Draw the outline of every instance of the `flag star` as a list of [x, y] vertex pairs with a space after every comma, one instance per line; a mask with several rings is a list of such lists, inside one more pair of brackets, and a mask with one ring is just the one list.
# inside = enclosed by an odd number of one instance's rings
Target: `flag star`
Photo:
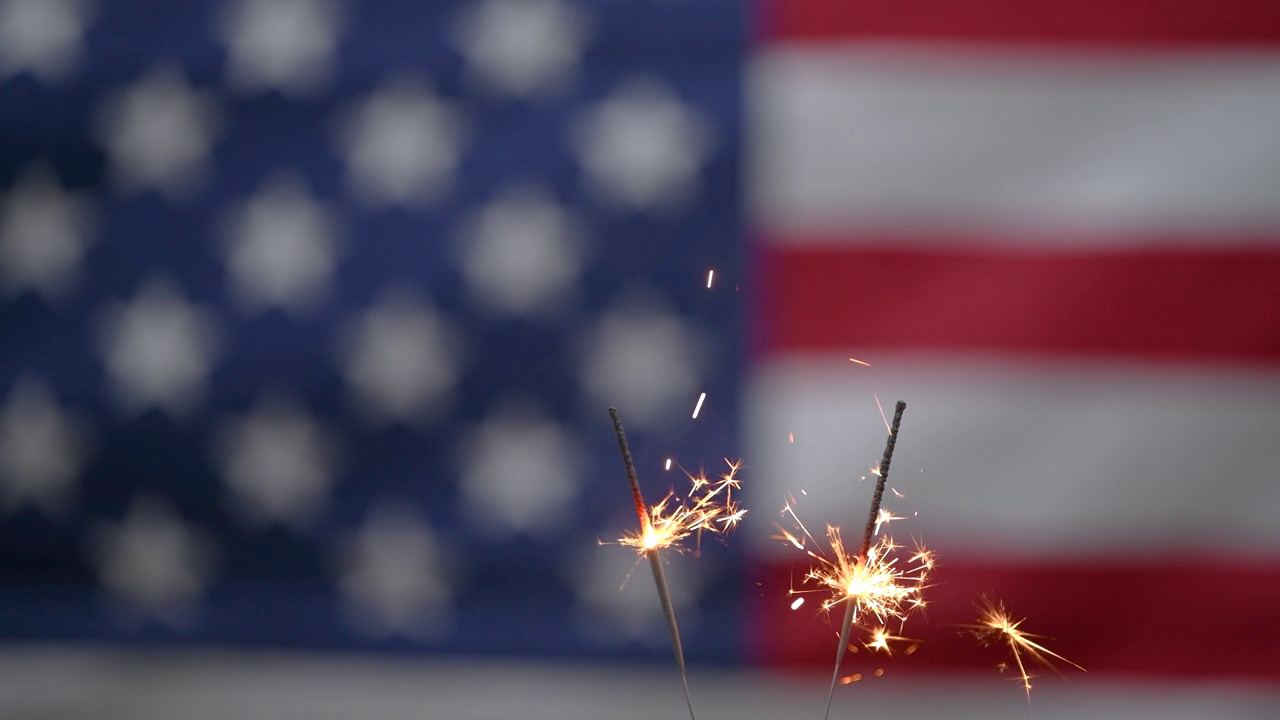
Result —
[[579, 227], [545, 192], [532, 188], [521, 188], [506, 193], [479, 211], [470, 221], [463, 232], [461, 270], [475, 299], [482, 305], [502, 313], [523, 316], [557, 310], [581, 274], [583, 260]]
[[92, 5], [86, 0], [0, 0], [0, 79], [26, 71], [47, 84], [63, 79], [75, 68], [82, 54], [82, 42]]
[[411, 291], [404, 289], [389, 290], [371, 309], [339, 332], [338, 353], [358, 411], [373, 425], [400, 422], [419, 427], [438, 416], [450, 400], [458, 380], [456, 363], [459, 350], [448, 326], [434, 311]]
[[21, 377], [13, 387], [4, 406], [0, 410], [0, 501], [7, 510], [15, 510], [29, 504], [51, 517], [59, 517], [67, 510], [76, 493], [75, 483], [83, 470], [88, 452], [87, 434], [81, 421], [62, 411], [49, 387], [34, 377]]
[[211, 313], [186, 302], [178, 288], [166, 280], [156, 278], [141, 287], [131, 302], [117, 304], [106, 311], [100, 326], [105, 363], [116, 398], [127, 413], [139, 412], [149, 407], [159, 407], [174, 416], [183, 416], [204, 398], [207, 380], [218, 344], [218, 326]]
[[435, 536], [418, 514], [402, 505], [382, 504], [371, 509], [362, 528], [345, 539], [338, 551], [340, 574], [339, 586], [352, 621], [362, 631], [376, 637], [397, 634], [414, 638], [440, 630], [451, 609], [452, 591], [441, 550]]
[[226, 482], [236, 509], [250, 522], [260, 525], [279, 523], [296, 528], [304, 528], [319, 513], [327, 499], [337, 461], [336, 437], [290, 401], [271, 396], [259, 402], [247, 416], [228, 421], [221, 430], [217, 444]]
[[216, 552], [210, 537], [202, 531], [188, 526], [167, 503], [152, 497], [134, 500], [122, 522], [100, 525], [91, 535], [90, 555], [102, 585], [134, 613], [177, 623], [207, 589], [216, 561]]
[[338, 243], [336, 215], [313, 199], [299, 178], [285, 174], [267, 182], [254, 198], [229, 212], [227, 258], [232, 293], [241, 306], [251, 312], [276, 306], [297, 314], [310, 309], [324, 296], [334, 269]]
[[497, 413], [473, 431], [466, 444], [461, 490], [466, 508], [480, 530], [492, 536], [502, 537], [512, 533], [543, 533], [561, 527], [567, 506], [576, 494], [573, 459], [582, 452], [560, 426], [527, 409], [511, 408]]
[[302, 96], [322, 88], [333, 73], [334, 57], [341, 20], [338, 7], [333, 0], [241, 0], [225, 15], [222, 31], [228, 46], [228, 72], [230, 84], [242, 90], [252, 92], [264, 89], [277, 89], [290, 96]]
[[[669, 642], [661, 604], [654, 585], [648, 561], [628, 549], [604, 546], [593, 548], [567, 571], [567, 575], [576, 597], [574, 620], [578, 630], [587, 639], [602, 645], [637, 643], [658, 648]], [[670, 594], [679, 621], [686, 631], [697, 622], [696, 598], [703, 592], [703, 580], [688, 567], [690, 558], [667, 552], [662, 557]]]
[[484, 91], [519, 97], [528, 97], [563, 87], [574, 73], [587, 38], [587, 23], [581, 11], [559, 0], [487, 0], [462, 16], [454, 37], [467, 61], [467, 70], [471, 80]]
[[214, 138], [221, 126], [220, 113], [211, 93], [194, 90], [179, 70], [173, 67], [163, 67], [153, 70], [129, 88], [111, 93], [103, 103], [99, 117], [99, 129], [109, 158], [112, 178], [123, 192], [138, 192], [154, 188], [172, 201], [188, 196], [201, 185], [209, 171], [209, 158]]
[[618, 406], [629, 424], [653, 425], [670, 418], [676, 409], [686, 410], [695, 397], [698, 378], [694, 333], [677, 317], [660, 311], [638, 307], [628, 307], [604, 315], [587, 339], [587, 350], [580, 376], [585, 390], [598, 406]]
[[629, 209], [647, 209], [675, 205], [689, 198], [697, 188], [702, 165], [710, 151], [712, 131], [700, 115], [685, 107], [666, 86], [656, 81], [640, 79], [629, 82], [580, 117], [575, 129], [575, 147], [589, 187], [600, 194], [604, 201]]
[[16, 295], [28, 290], [38, 293], [49, 303], [65, 297], [79, 273], [86, 250], [92, 219], [91, 207], [84, 197], [63, 190], [49, 166], [37, 164], [22, 173], [11, 190], [0, 201], [0, 284], [9, 295]]
[[400, 206], [419, 207], [439, 196], [449, 184], [458, 162], [463, 138], [463, 126], [455, 109], [435, 96], [428, 87], [413, 79], [400, 79], [389, 82], [348, 113], [339, 124], [338, 147], [345, 159], [348, 184], [356, 197], [371, 207]]

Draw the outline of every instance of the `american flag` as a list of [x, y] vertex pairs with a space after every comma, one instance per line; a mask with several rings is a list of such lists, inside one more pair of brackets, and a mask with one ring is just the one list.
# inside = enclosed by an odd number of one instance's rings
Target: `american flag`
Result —
[[667, 559], [697, 706], [730, 718], [818, 713], [836, 640], [829, 620], [785, 594], [805, 564], [770, 536], [788, 493], [811, 524], [858, 525], [885, 432], [876, 402], [908, 401], [887, 505], [942, 558], [911, 657], [853, 653], [845, 664], [865, 679], [837, 691], [835, 713], [922, 717], [1021, 717], [1028, 709], [999, 652], [960, 630], [987, 592], [1090, 673], [1035, 679], [1034, 713], [1056, 717], [1268, 717], [1280, 711], [1279, 528], [1280, 268], [1273, 238], [1280, 223], [1280, 13], [1260, 2], [1014, 4], [1003, 0], [842, 3], [838, 0], [480, 0], [476, 2], [301, 0], [0, 0], [0, 638], [0, 711], [82, 717], [251, 717], [527, 717], [678, 716], [684, 712], [659, 603], [633, 552], [605, 544], [636, 523], [606, 408], [619, 406], [649, 499], [738, 457], [750, 516], [737, 535]]

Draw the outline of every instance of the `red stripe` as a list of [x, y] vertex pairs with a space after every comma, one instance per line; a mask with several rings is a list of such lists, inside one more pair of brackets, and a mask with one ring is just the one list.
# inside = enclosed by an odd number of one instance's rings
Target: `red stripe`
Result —
[[803, 246], [782, 244], [759, 247], [759, 285], [755, 347], [763, 351], [866, 350], [1014, 352], [1069, 357], [1130, 357], [1148, 360], [1211, 360], [1280, 363], [1280, 251], [1264, 249], [1202, 250], [1163, 249], [1104, 252], [1021, 253], [1007, 250], [956, 251], [870, 248], [866, 246]]
[[[951, 558], [944, 554], [926, 596], [927, 614], [909, 620], [902, 635], [923, 641], [911, 656], [874, 654], [864, 649], [845, 658], [847, 672], [868, 675], [880, 666], [897, 675], [934, 670], [986, 672], [998, 680], [997, 663], [1013, 661], [1002, 647], [984, 647], [962, 626], [977, 621], [976, 604], [984, 594], [1002, 601], [1013, 619], [1026, 618], [1020, 630], [1044, 636], [1039, 643], [1084, 667], [1093, 678], [1100, 674], [1135, 676], [1280, 680], [1280, 624], [1275, 618], [1280, 602], [1280, 560], [1236, 565], [1195, 560], [1134, 564], [1004, 564]], [[805, 566], [774, 563], [757, 567], [749, 627], [759, 629], [751, 638], [753, 659], [778, 668], [830, 673], [835, 652], [837, 619], [814, 611], [817, 598], [792, 612], [787, 591], [793, 572], [798, 578]], [[1038, 682], [1054, 682], [1053, 672], [1037, 668]], [[1060, 662], [1064, 675], [1080, 672]]]
[[1147, 45], [1242, 44], [1272, 44], [1280, 39], [1280, 4], [1269, 0], [1128, 0], [1069, 0], [1065, 2], [1027, 2], [1023, 0], [878, 0], [855, 2], [848, 0], [762, 0], [762, 33], [769, 38], [816, 40], [867, 38], [888, 39], [1038, 42], [1042, 43]]

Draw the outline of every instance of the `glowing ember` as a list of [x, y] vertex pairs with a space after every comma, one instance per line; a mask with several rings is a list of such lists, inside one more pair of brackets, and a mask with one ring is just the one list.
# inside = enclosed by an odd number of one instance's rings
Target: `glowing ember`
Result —
[[[1019, 678], [1030, 702], [1031, 680], [1033, 676], [1028, 673], [1023, 659], [1024, 655], [1032, 661], [1047, 668], [1056, 670], [1050, 658], [1056, 658], [1083, 671], [1083, 667], [1049, 650], [1032, 639], [1043, 637], [1023, 632], [1019, 627], [1025, 618], [1014, 621], [1006, 611], [1002, 603], [985, 600], [981, 610], [981, 615], [977, 625], [971, 626], [982, 644], [987, 645], [1004, 642], [1011, 652], [1019, 673]], [[1007, 667], [1003, 662], [1001, 666]]]
[[696, 419], [698, 416], [706, 398], [707, 392], [702, 392], [697, 402], [692, 414], [692, 418]]
[[[882, 651], [887, 654], [892, 654], [891, 641], [906, 642], [920, 642], [909, 638], [893, 635], [882, 625], [871, 630], [869, 641], [862, 643], [868, 650], [877, 651]], [[908, 653], [913, 652], [916, 645], [912, 645], [907, 648]]]
[[679, 497], [672, 490], [659, 502], [650, 508], [640, 530], [628, 533], [617, 540], [620, 544], [635, 548], [642, 554], [650, 550], [672, 548], [678, 551], [683, 550], [678, 544], [691, 535], [704, 532], [724, 533], [734, 528], [747, 511], [731, 498], [733, 490], [741, 487], [735, 473], [741, 468], [741, 462], [735, 463], [725, 459], [730, 470], [714, 482], [702, 474], [694, 475], [686, 473], [692, 484], [687, 496]]
[[849, 361], [860, 365], [870, 367], [870, 363], [852, 357], [848, 357]]

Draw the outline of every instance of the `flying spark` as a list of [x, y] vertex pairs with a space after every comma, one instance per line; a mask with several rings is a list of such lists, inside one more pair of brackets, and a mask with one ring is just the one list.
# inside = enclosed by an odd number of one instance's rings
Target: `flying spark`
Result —
[[860, 365], [870, 367], [870, 363], [852, 357], [848, 357], [849, 361]]
[[1019, 627], [1025, 618], [1013, 621], [1002, 604], [988, 599], [980, 606], [981, 614], [977, 624], [971, 626], [982, 645], [989, 645], [1002, 642], [1007, 644], [1017, 667], [1021, 683], [1030, 703], [1031, 680], [1034, 676], [1028, 673], [1023, 657], [1042, 666], [1057, 671], [1050, 658], [1055, 658], [1084, 671], [1083, 667], [1046, 648], [1032, 638], [1042, 639], [1042, 636], [1030, 634], [1023, 631]]
[[664, 469], [664, 470], [669, 471], [671, 468], [672, 464], [672, 460], [671, 458], [667, 458], [665, 462]]
[[872, 394], [887, 431], [892, 434], [892, 430], [889, 421], [885, 415], [882, 405], [878, 397], [878, 394]]
[[708, 270], [706, 286], [709, 290], [712, 286], [714, 274], [714, 269]]
[[692, 414], [692, 419], [697, 419], [704, 402], [706, 398], [707, 392], [702, 392], [697, 402]]
[[[893, 651], [890, 645], [890, 641], [909, 642], [919, 642], [918, 640], [894, 635], [887, 630], [885, 626], [881, 626], [874, 628], [870, 631], [870, 640], [863, 643], [864, 647], [872, 651], [880, 651], [891, 655]], [[910, 652], [915, 646], [913, 645], [907, 648]]]

